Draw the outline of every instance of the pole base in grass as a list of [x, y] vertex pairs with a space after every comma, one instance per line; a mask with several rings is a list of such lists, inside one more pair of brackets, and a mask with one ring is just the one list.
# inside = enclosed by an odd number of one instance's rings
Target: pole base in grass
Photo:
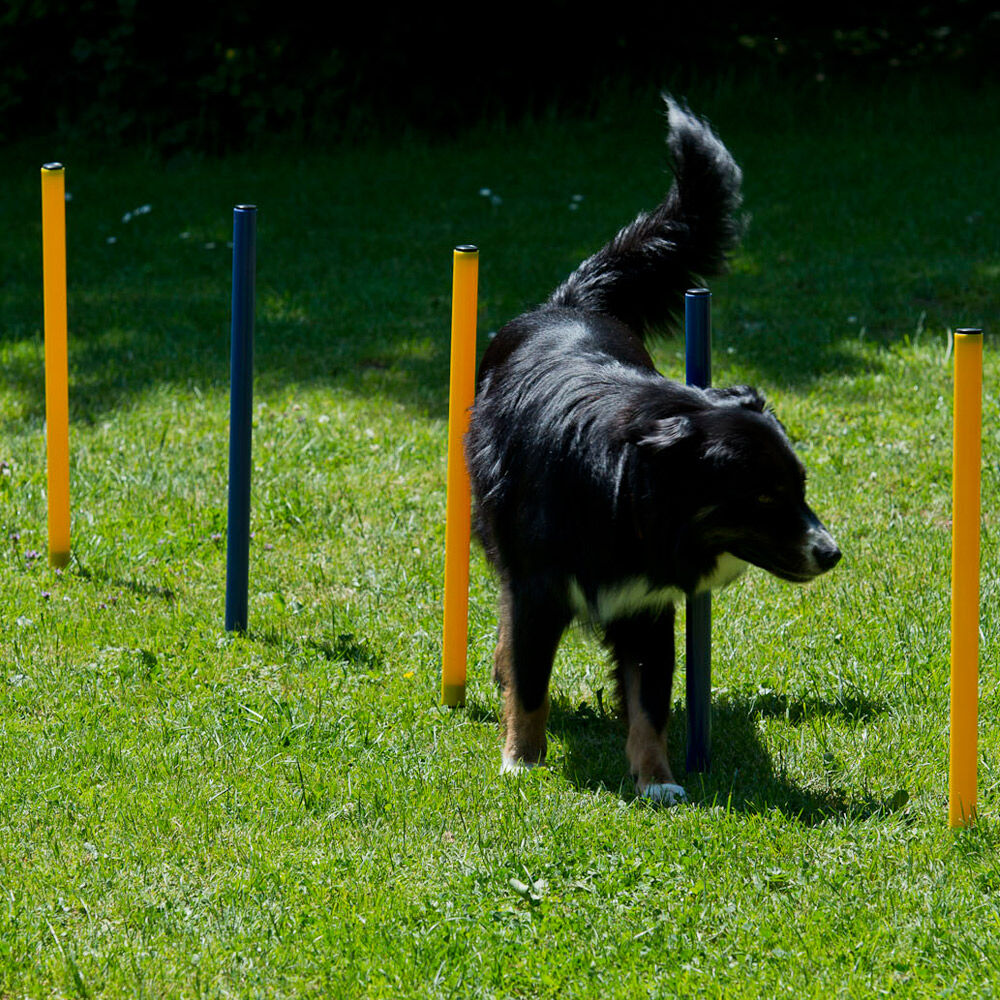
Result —
[[977, 818], [977, 809], [974, 803], [968, 810], [962, 802], [949, 802], [949, 820], [948, 824], [950, 829], [962, 829], [972, 827]]
[[69, 565], [71, 558], [70, 552], [49, 552], [49, 565], [53, 568], [64, 568]]
[[461, 707], [465, 705], [465, 694], [466, 690], [465, 685], [449, 684], [444, 684], [442, 690], [442, 705], [449, 707]]

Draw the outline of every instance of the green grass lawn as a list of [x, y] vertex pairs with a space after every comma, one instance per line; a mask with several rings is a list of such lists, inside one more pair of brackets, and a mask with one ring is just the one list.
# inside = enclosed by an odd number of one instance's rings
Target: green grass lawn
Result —
[[[634, 798], [604, 655], [582, 628], [566, 636], [554, 677], [549, 766], [518, 780], [499, 779], [498, 697], [490, 680], [496, 586], [480, 553], [472, 553], [468, 707], [438, 706], [451, 247], [465, 241], [481, 246], [480, 339], [532, 303], [666, 187], [657, 95], [600, 107], [591, 119], [484, 128], [454, 140], [314, 152], [292, 148], [206, 161], [30, 144], [10, 148], [0, 164], [0, 904], [0, 997], [357, 997], [988, 996], [1000, 994], [1000, 703], [996, 678], [1000, 411], [994, 338], [1000, 327], [997, 90], [969, 91], [931, 80], [864, 90], [834, 84], [703, 88], [688, 95], [743, 163], [750, 228], [731, 275], [714, 282], [715, 382], [752, 381], [768, 395], [809, 467], [813, 502], [846, 553], [832, 574], [801, 590], [754, 571], [714, 600], [714, 764], [708, 776], [683, 775], [691, 804], [662, 810]], [[947, 830], [951, 328], [985, 326], [980, 822], [968, 832]], [[246, 637], [223, 633], [231, 210], [240, 201], [260, 206], [250, 616]], [[68, 165], [73, 562], [60, 574], [47, 566], [38, 167], [57, 157]], [[672, 757], [684, 762], [683, 668], [675, 685]], [[656, 349], [662, 371], [682, 376], [681, 342], [666, 338]]]

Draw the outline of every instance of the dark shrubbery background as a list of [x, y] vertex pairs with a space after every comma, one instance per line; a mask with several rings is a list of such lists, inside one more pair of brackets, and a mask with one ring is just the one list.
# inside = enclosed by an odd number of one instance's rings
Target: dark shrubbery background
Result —
[[959, 72], [971, 80], [996, 75], [1000, 66], [1000, 11], [973, 1], [919, 3], [881, 14], [874, 5], [849, 2], [827, 5], [776, 2], [758, 10], [745, 3], [610, 5], [588, 17], [580, 3], [474, 6], [462, 22], [414, 4], [402, 10], [381, 6], [322, 6], [307, 14], [299, 5], [226, 0], [196, 6], [120, 0], [8, 0], [0, 13], [0, 139], [57, 131], [104, 141], [150, 141], [159, 147], [217, 150], [275, 135], [327, 142], [348, 135], [411, 129], [446, 133], [492, 115], [512, 117], [556, 108], [579, 110], [607, 85], [676, 86], [690, 80], [742, 72], [773, 73], [786, 77], [884, 76], [912, 71]]

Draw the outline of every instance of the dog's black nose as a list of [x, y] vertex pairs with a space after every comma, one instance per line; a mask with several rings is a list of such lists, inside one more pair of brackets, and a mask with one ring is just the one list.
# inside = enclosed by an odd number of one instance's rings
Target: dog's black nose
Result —
[[824, 572], [830, 570], [840, 561], [842, 554], [838, 546], [831, 540], [817, 543], [813, 549], [813, 555], [820, 570]]

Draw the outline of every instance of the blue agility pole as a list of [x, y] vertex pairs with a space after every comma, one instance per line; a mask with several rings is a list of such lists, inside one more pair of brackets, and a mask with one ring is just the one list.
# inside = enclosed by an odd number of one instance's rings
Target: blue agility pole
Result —
[[[688, 598], [686, 608], [686, 659], [685, 666], [688, 731], [686, 767], [688, 772], [707, 772], [710, 766], [711, 748], [711, 594], [706, 592]], [[710, 315], [711, 295], [708, 289], [698, 288], [687, 291], [685, 297], [685, 334], [686, 380], [689, 385], [705, 388], [711, 385], [711, 324]]]
[[230, 433], [225, 631], [246, 631], [248, 623], [249, 546], [250, 528], [252, 394], [256, 255], [256, 206], [239, 205], [234, 209], [232, 288]]

